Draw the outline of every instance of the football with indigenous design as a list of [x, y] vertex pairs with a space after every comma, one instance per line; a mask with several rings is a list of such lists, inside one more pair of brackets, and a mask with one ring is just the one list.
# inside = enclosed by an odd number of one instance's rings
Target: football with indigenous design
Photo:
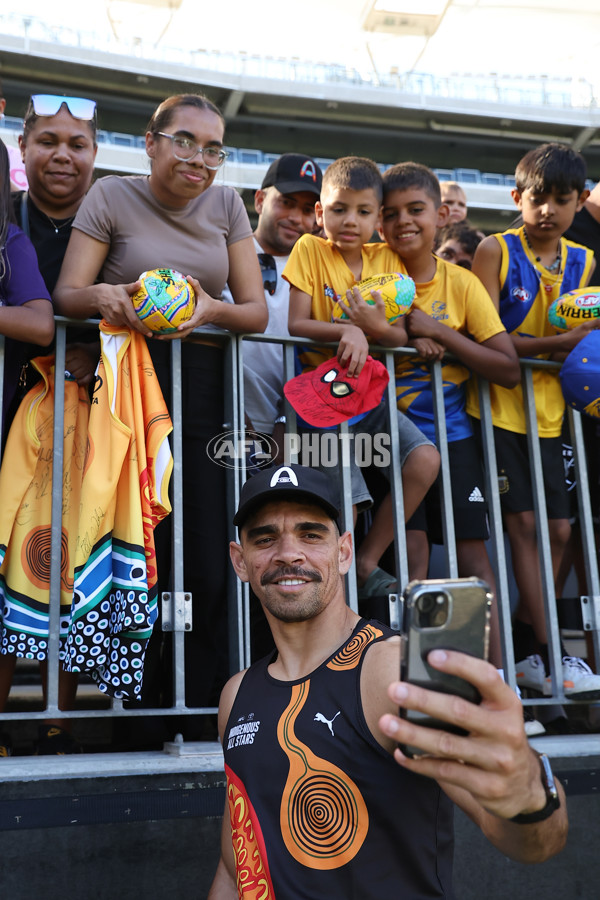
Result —
[[[371, 292], [376, 290], [381, 293], [385, 306], [387, 320], [392, 323], [402, 316], [407, 314], [411, 307], [415, 294], [415, 283], [409, 276], [399, 273], [388, 273], [369, 277], [361, 280], [353, 286], [358, 288], [364, 300], [372, 306], [375, 302]], [[332, 310], [332, 321], [348, 319], [343, 305], [336, 301]]]
[[139, 318], [151, 331], [165, 334], [175, 332], [178, 326], [190, 319], [195, 309], [195, 292], [181, 273], [169, 268], [159, 268], [142, 273], [138, 279], [141, 283], [141, 288], [131, 297], [134, 309]]
[[557, 332], [564, 332], [591, 321], [595, 320], [600, 328], [600, 287], [586, 287], [574, 290], [562, 295], [551, 304], [548, 310], [548, 320]]

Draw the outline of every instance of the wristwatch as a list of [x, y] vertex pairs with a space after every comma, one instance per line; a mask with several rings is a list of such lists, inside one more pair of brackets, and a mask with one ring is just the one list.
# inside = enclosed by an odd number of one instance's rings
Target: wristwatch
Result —
[[517, 824], [530, 824], [543, 821], [551, 816], [560, 806], [560, 800], [548, 756], [544, 753], [538, 754], [541, 770], [541, 781], [545, 791], [547, 800], [545, 806], [539, 810], [531, 813], [522, 813], [515, 816], [509, 820]]

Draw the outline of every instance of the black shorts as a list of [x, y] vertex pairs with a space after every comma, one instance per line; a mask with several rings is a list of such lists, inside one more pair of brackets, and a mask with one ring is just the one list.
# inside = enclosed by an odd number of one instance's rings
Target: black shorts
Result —
[[[600, 420], [582, 414], [581, 421], [587, 467], [590, 499], [592, 516], [595, 523], [599, 523], [600, 511]], [[578, 520], [579, 516], [574, 459], [572, 441], [567, 418], [565, 418], [562, 435], [562, 449], [564, 472], [570, 507], [570, 516], [572, 520]]]
[[[517, 433], [494, 427], [494, 433], [501, 503], [504, 511], [516, 513], [534, 510], [534, 499], [527, 441], [527, 435]], [[540, 449], [548, 519], [569, 518], [570, 513], [568, 496], [565, 479], [561, 437], [540, 438]]]
[[[451, 442], [448, 446], [452, 494], [452, 502], [456, 540], [485, 540], [489, 537], [488, 516], [488, 508], [484, 490], [484, 474], [477, 443], [473, 436], [462, 440]], [[443, 544], [441, 493], [441, 473], [430, 489], [425, 498], [406, 525], [406, 529], [426, 531], [432, 543]]]

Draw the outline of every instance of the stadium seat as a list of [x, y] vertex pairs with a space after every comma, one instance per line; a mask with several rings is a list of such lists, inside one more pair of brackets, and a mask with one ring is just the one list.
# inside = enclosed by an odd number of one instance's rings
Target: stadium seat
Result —
[[457, 182], [468, 183], [472, 184], [481, 182], [481, 174], [478, 169], [466, 168], [455, 168], [455, 177]]
[[315, 160], [323, 172], [334, 162], [334, 159], [330, 158], [315, 157]]
[[115, 132], [111, 132], [111, 143], [117, 146], [126, 147], [135, 147], [136, 143], [136, 139], [133, 135]]
[[263, 153], [259, 150], [237, 148], [237, 161], [242, 164], [251, 164], [258, 165], [263, 163]]
[[481, 174], [481, 183], [488, 185], [504, 185], [505, 183], [504, 175], [497, 173], [491, 173], [485, 172]]
[[449, 169], [435, 168], [433, 170], [439, 181], [451, 181], [456, 180], [455, 173], [453, 169]]
[[22, 131], [23, 125], [23, 120], [18, 117], [8, 116], [4, 116], [1, 120], [1, 126], [7, 130]]

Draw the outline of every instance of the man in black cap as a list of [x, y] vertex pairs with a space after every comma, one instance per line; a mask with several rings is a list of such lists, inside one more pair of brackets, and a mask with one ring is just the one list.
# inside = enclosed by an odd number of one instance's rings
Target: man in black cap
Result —
[[[528, 746], [518, 699], [489, 663], [454, 651], [432, 651], [427, 660], [433, 667], [467, 679], [478, 688], [483, 700], [477, 705], [398, 682], [399, 640], [381, 623], [361, 619], [346, 605], [343, 578], [352, 563], [352, 537], [338, 528], [338, 504], [329, 478], [317, 470], [290, 465], [258, 473], [244, 485], [235, 519], [241, 540], [230, 544], [231, 559], [238, 576], [256, 591], [273, 634], [277, 651], [229, 680], [220, 699], [219, 728], [224, 750], [227, 790], [221, 858], [208, 900], [233, 900], [237, 897], [299, 898], [452, 898], [453, 802], [460, 806], [504, 854], [523, 862], [543, 861], [563, 848], [568, 828], [564, 794], [546, 762]], [[417, 726], [397, 717], [399, 704], [464, 728], [466, 736]], [[408, 760], [397, 748], [398, 741], [421, 748], [428, 756]]]
[[[255, 208], [259, 216], [254, 239], [262, 273], [269, 318], [265, 334], [288, 336], [289, 284], [280, 277], [293, 246], [301, 235], [314, 232], [316, 225], [314, 206], [320, 195], [322, 176], [319, 166], [311, 157], [297, 153], [285, 153], [270, 165], [260, 188], [255, 194]], [[276, 419], [280, 416], [283, 381], [283, 357], [281, 345], [246, 341], [244, 345], [245, 405], [247, 424], [260, 433], [272, 434]]]

